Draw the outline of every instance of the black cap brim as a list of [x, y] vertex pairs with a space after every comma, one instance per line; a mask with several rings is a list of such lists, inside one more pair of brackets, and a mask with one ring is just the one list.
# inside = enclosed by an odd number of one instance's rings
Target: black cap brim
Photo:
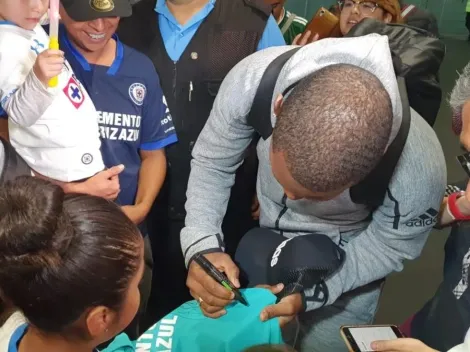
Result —
[[256, 228], [247, 233], [239, 242], [234, 259], [240, 270], [240, 278], [243, 284], [250, 288], [258, 285], [275, 284], [269, 282], [269, 278], [268, 271], [269, 263], [274, 252], [279, 245], [288, 238], [267, 229], [260, 228]]
[[293, 283], [304, 285], [310, 288], [340, 268], [344, 258], [344, 251], [337, 246], [328, 236], [321, 234], [307, 234], [289, 239], [268, 229], [258, 228], [250, 231], [240, 240], [235, 256], [235, 260], [241, 271], [240, 280], [249, 287], [263, 284], [274, 285], [280, 283], [287, 285]]
[[78, 22], [92, 21], [100, 18], [115, 17], [128, 17], [132, 15], [132, 7], [129, 0], [60, 0], [69, 17]]

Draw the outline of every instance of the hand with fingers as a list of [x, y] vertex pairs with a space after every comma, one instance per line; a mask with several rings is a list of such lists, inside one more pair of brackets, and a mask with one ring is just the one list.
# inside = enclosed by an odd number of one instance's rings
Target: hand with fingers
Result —
[[101, 197], [111, 200], [115, 200], [120, 192], [119, 174], [125, 169], [124, 165], [117, 165], [119, 166], [114, 166], [106, 170], [100, 172], [89, 179], [82, 184], [85, 190], [84, 193]]
[[[205, 316], [212, 318], [218, 318], [226, 314], [225, 306], [231, 304], [234, 299], [234, 293], [229, 291], [217, 282], [211, 277], [193, 260], [189, 265], [187, 281], [186, 283], [193, 298], [199, 302], [201, 310]], [[239, 270], [228, 254], [223, 253], [212, 253], [203, 255], [220, 271], [224, 272], [230, 281], [236, 288], [240, 288], [239, 278]]]
[[36, 61], [33, 67], [33, 71], [36, 76], [46, 88], [47, 87], [51, 78], [58, 76], [61, 72], [65, 61], [63, 51], [53, 49], [49, 49], [42, 52], [37, 56]]
[[418, 340], [410, 338], [399, 338], [399, 339], [379, 341], [374, 341], [371, 345], [372, 351], [393, 352], [439, 352], [429, 347], [422, 342]]
[[295, 45], [304, 46], [308, 44], [312, 43], [320, 39], [318, 33], [313, 34], [309, 29], [307, 32], [299, 34], [295, 37], [291, 45]]
[[[281, 328], [292, 320], [300, 313], [305, 310], [305, 309], [301, 293], [296, 293], [285, 297], [281, 299], [279, 303], [267, 307], [261, 312], [260, 317], [261, 321], [266, 321], [275, 318], [279, 318], [279, 323]], [[273, 286], [267, 286], [261, 285], [257, 287], [264, 288], [269, 290], [276, 295], [282, 291], [284, 287], [283, 283]]]
[[260, 217], [260, 206], [257, 195], [255, 193], [255, 196], [253, 198], [252, 205], [251, 209], [252, 215], [253, 220], [257, 221]]

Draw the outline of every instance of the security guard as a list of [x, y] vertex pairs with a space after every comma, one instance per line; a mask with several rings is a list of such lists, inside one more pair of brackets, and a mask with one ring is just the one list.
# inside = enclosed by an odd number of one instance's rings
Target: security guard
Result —
[[[167, 149], [168, 173], [165, 185], [154, 207], [149, 223], [152, 239], [159, 239], [153, 244], [154, 256], [168, 270], [155, 272], [153, 298], [158, 319], [191, 298], [185, 285], [186, 271], [180, 245], [180, 231], [184, 227], [186, 191], [190, 171], [191, 151], [207, 120], [222, 80], [237, 63], [252, 53], [271, 46], [284, 45], [285, 41], [275, 20], [271, 15], [271, 7], [262, 0], [143, 0], [134, 5], [132, 17], [121, 20], [118, 35], [123, 42], [147, 54], [157, 69], [178, 136], [179, 142]], [[227, 240], [224, 247], [233, 252], [239, 237], [256, 224], [251, 217], [251, 207], [255, 191], [256, 159], [254, 155], [240, 172], [233, 192], [224, 226]]]

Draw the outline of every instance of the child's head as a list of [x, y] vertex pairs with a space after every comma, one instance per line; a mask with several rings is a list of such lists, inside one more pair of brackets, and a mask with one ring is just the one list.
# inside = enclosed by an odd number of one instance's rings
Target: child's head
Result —
[[37, 329], [45, 336], [63, 337], [70, 341], [85, 342], [96, 346], [108, 340], [121, 331], [131, 322], [137, 311], [140, 301], [138, 286], [143, 272], [143, 240], [137, 228], [121, 211], [118, 206], [101, 198], [82, 195], [65, 195], [60, 187], [32, 177], [24, 177], [5, 184], [0, 190], [0, 283], [3, 295], [24, 314], [33, 328]]
[[0, 18], [13, 23], [25, 29], [29, 30], [34, 29], [48, 9], [49, 4], [49, 0], [0, 0]]

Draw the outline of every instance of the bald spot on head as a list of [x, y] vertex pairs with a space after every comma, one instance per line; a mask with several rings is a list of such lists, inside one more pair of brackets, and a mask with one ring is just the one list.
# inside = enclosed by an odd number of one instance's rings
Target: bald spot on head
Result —
[[294, 180], [302, 186], [312, 192], [331, 192], [352, 184], [357, 184], [367, 176], [378, 163], [385, 152], [391, 131], [393, 120], [393, 111], [390, 97], [379, 79], [364, 69], [352, 65], [340, 64], [326, 67], [302, 79], [285, 101], [273, 132], [272, 145], [274, 153], [282, 152], [288, 169]]

